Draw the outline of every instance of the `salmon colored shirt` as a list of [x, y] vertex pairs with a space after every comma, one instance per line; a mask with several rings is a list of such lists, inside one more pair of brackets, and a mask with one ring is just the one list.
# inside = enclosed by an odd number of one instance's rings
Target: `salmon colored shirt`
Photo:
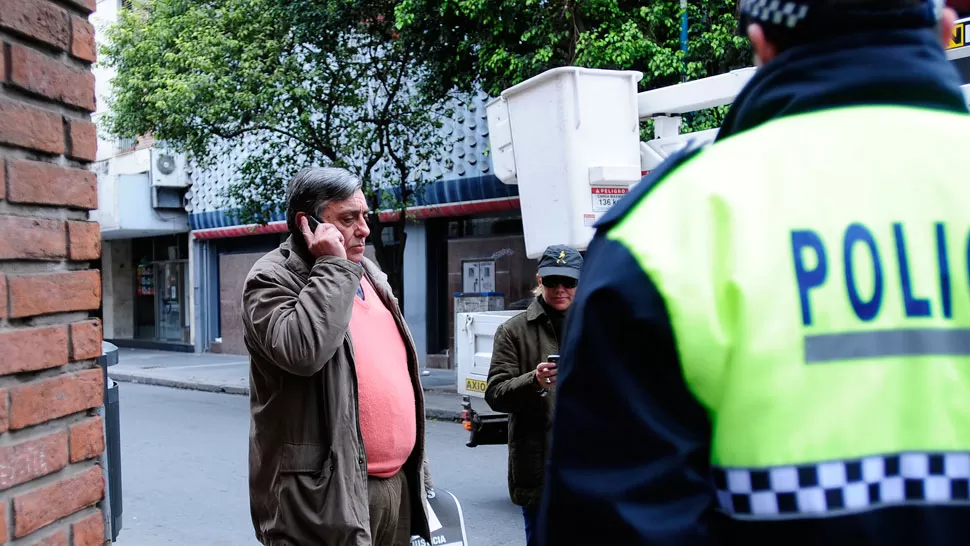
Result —
[[368, 465], [368, 475], [384, 478], [394, 476], [402, 467], [414, 448], [416, 440], [416, 413], [415, 396], [409, 371], [406, 347], [393, 316], [385, 306], [365, 276], [360, 283], [365, 298], [356, 297], [350, 323], [358, 383], [360, 423]]

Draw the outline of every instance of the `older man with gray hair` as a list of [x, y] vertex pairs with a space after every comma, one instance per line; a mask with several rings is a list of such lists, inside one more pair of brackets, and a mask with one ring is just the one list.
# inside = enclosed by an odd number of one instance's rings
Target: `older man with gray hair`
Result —
[[340, 168], [311, 168], [300, 171], [289, 184], [287, 202], [288, 240], [258, 261], [247, 276], [243, 297], [244, 338], [251, 357], [250, 508], [257, 538], [266, 545], [406, 546], [414, 534], [430, 540], [424, 497], [431, 488], [424, 448], [424, 408], [415, 345], [385, 276], [364, 254], [369, 211], [359, 178]]

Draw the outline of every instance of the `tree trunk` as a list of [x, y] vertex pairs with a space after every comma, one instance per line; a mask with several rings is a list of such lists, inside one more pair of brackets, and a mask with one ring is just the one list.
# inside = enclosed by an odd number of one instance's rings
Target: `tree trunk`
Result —
[[[383, 224], [376, 218], [379, 214], [372, 214], [371, 242], [374, 246], [377, 261], [382, 270], [388, 277], [388, 282], [394, 294], [398, 298], [402, 313], [404, 309], [404, 278], [403, 271], [404, 255], [406, 244], [406, 234], [404, 228], [405, 221], [403, 219], [397, 220], [390, 224]], [[383, 229], [391, 228], [394, 232], [398, 244], [388, 245], [384, 243], [382, 236]]]

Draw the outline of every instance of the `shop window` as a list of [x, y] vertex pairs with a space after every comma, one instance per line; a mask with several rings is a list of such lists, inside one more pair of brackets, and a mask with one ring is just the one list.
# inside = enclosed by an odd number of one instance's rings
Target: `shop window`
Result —
[[180, 343], [189, 343], [188, 276], [188, 234], [177, 234], [157, 237], [132, 239], [132, 253], [135, 279], [134, 334], [135, 339]]
[[187, 234], [176, 234], [156, 237], [132, 239], [132, 250], [135, 263], [177, 260], [187, 260], [189, 256]]
[[508, 235], [519, 235], [523, 234], [521, 216], [517, 213], [512, 213], [485, 217], [467, 217], [448, 220], [447, 237], [453, 239], [472, 237], [503, 236]]
[[386, 245], [393, 245], [397, 243], [394, 230], [392, 227], [388, 226], [381, 229], [381, 238], [382, 242]]

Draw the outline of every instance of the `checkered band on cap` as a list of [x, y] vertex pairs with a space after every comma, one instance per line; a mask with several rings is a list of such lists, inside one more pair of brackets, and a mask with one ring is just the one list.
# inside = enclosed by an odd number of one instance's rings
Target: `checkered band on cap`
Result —
[[714, 468], [714, 474], [718, 503], [721, 510], [738, 519], [791, 519], [803, 517], [833, 516], [897, 505], [970, 504], [970, 452], [934, 453], [907, 453], [873, 456], [860, 459], [757, 469], [729, 468]]
[[809, 4], [778, 0], [740, 0], [740, 11], [751, 18], [761, 21], [792, 28], [796, 27], [809, 14]]
[[[808, 16], [812, 6], [812, 0], [804, 0], [800, 2], [779, 0], [739, 0], [739, 12], [755, 20], [785, 27], [792, 29], [803, 23]], [[929, 6], [935, 20], [940, 20], [947, 0], [923, 0], [923, 4]]]

